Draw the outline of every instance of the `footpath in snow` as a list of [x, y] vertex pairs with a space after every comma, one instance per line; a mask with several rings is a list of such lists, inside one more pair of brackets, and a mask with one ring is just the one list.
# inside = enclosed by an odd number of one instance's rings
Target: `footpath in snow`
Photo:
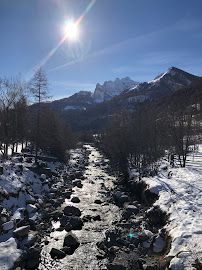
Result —
[[[149, 186], [150, 191], [159, 195], [159, 197], [153, 206], [160, 206], [161, 210], [165, 211], [169, 216], [167, 225], [165, 227], [166, 230], [172, 238], [171, 248], [169, 254], [166, 256], [173, 256], [170, 265], [171, 269], [176, 270], [187, 269], [195, 269], [194, 265], [197, 261], [202, 262], [202, 195], [202, 145], [199, 145], [198, 151], [189, 154], [186, 168], [181, 168], [177, 163], [172, 168], [166, 158], [162, 160], [158, 175], [153, 177], [144, 177], [143, 179]], [[132, 171], [133, 176], [136, 173]]]

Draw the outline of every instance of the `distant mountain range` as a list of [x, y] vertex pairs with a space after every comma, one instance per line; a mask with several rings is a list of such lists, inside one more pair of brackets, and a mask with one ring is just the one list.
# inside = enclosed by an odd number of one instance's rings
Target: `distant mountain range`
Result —
[[121, 79], [117, 78], [114, 82], [110, 81], [106, 81], [103, 85], [97, 84], [94, 93], [87, 91], [81, 91], [67, 98], [54, 101], [49, 103], [52, 109], [58, 112], [61, 119], [70, 125], [74, 131], [87, 130], [91, 130], [95, 131], [105, 127], [110, 120], [112, 115], [123, 109], [132, 110], [139, 104], [144, 102], [155, 101], [163, 97], [170, 95], [178, 90], [191, 84], [199, 79], [199, 77], [186, 72], [180, 69], [173, 67], [171, 67], [164, 73], [158, 76], [152, 81], [142, 83], [138, 83], [132, 80], [128, 77]]

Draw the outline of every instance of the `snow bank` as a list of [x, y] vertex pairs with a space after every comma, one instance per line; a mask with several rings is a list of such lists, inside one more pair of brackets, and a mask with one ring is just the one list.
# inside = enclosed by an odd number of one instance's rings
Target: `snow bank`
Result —
[[[192, 265], [196, 259], [202, 260], [202, 213], [201, 209], [202, 205], [202, 198], [201, 194], [202, 188], [202, 145], [200, 145], [197, 153], [189, 155], [188, 159], [187, 168], [182, 168], [177, 165], [173, 168], [170, 167], [169, 163], [164, 160], [162, 162], [160, 171], [156, 177], [146, 177], [143, 179], [149, 186], [151, 191], [159, 195], [159, 199], [153, 204], [160, 206], [161, 209], [169, 214], [169, 221], [165, 228], [173, 238], [170, 251], [167, 256], [174, 256], [171, 262], [171, 269], [193, 269]], [[169, 167], [167, 171], [164, 170], [165, 166]]]

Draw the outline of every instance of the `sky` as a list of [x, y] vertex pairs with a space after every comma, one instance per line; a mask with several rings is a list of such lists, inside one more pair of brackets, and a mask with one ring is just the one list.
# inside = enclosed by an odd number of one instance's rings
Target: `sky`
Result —
[[[0, 0], [0, 77], [20, 76], [29, 82], [35, 69], [42, 64], [49, 82], [50, 92], [54, 100], [67, 97], [81, 90], [94, 91], [97, 83], [102, 84], [106, 81], [128, 76], [135, 81], [142, 82], [151, 80], [158, 75], [166, 71], [169, 67], [174, 66], [196, 75], [202, 75], [202, 18], [201, 14], [202, 0], [89, 0]], [[68, 38], [58, 46], [65, 34], [65, 23], [69, 20], [76, 22], [80, 18], [78, 25], [79, 33], [78, 39], [72, 41]]]

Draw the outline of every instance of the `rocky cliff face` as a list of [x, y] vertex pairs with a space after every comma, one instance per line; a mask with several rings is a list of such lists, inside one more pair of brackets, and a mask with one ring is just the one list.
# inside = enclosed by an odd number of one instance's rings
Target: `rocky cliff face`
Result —
[[125, 78], [121, 79], [117, 78], [114, 82], [112, 81], [105, 81], [103, 85], [97, 84], [94, 92], [93, 97], [94, 102], [98, 103], [101, 102], [108, 100], [109, 100], [115, 96], [119, 95], [122, 92], [127, 89], [135, 86], [140, 84], [132, 80], [128, 77]]

